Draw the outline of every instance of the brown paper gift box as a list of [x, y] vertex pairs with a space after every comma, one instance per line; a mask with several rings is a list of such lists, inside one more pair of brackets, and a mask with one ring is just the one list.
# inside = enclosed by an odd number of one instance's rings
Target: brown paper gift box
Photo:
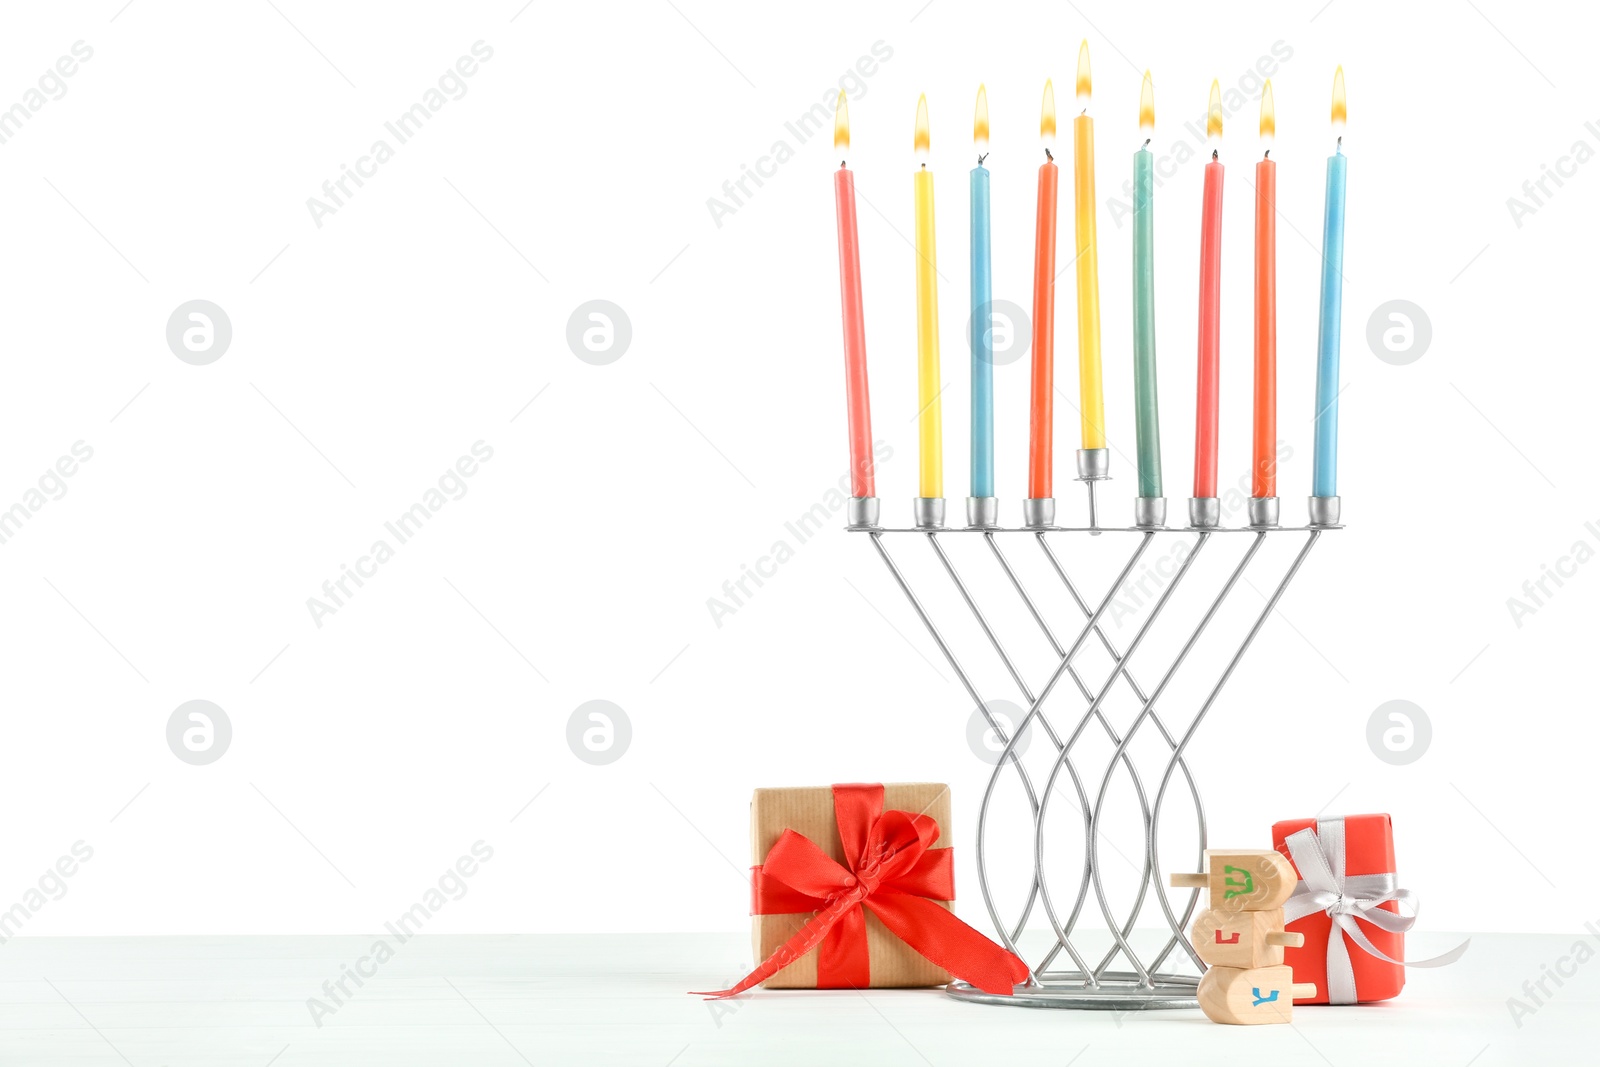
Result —
[[[832, 787], [816, 787], [755, 789], [751, 805], [753, 863], [761, 864], [784, 830], [790, 829], [812, 840], [833, 860], [847, 866], [835, 818]], [[867, 911], [866, 924], [872, 988], [937, 986], [950, 982], [950, 975], [889, 932], [877, 917]], [[941, 830], [934, 849], [951, 847], [951, 804], [948, 786], [936, 783], [884, 784], [884, 811], [901, 810], [933, 817]], [[813, 913], [753, 915], [753, 945], [756, 960], [765, 960], [809, 920]], [[762, 983], [762, 988], [817, 988], [817, 948]], [[949, 910], [950, 902], [941, 902]]]

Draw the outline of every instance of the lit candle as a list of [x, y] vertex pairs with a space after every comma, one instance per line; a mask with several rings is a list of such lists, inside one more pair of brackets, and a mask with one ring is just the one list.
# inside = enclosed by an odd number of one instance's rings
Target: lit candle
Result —
[[1150, 503], [1136, 503], [1136, 523], [1140, 525], [1162, 525], [1165, 519], [1161, 464], [1156, 364], [1156, 319], [1154, 289], [1154, 249], [1153, 222], [1154, 158], [1149, 146], [1154, 130], [1153, 87], [1150, 72], [1145, 72], [1140, 97], [1139, 126], [1145, 140], [1134, 156], [1133, 251], [1133, 326], [1139, 499]]
[[1342, 152], [1342, 135], [1346, 118], [1345, 84], [1341, 66], [1336, 70], [1331, 115], [1337, 146], [1327, 165], [1316, 397], [1314, 436], [1314, 478], [1311, 521], [1315, 524], [1337, 524], [1340, 514], [1336, 480], [1342, 272], [1346, 193], [1346, 159]]
[[1190, 507], [1191, 524], [1198, 527], [1216, 526], [1221, 519], [1217, 490], [1217, 448], [1220, 371], [1220, 312], [1221, 222], [1224, 169], [1219, 159], [1223, 117], [1219, 82], [1213, 81], [1208, 108], [1207, 135], [1213, 157], [1205, 167], [1201, 244], [1196, 422], [1193, 498]]
[[1256, 165], [1254, 333], [1254, 379], [1251, 524], [1259, 526], [1277, 525], [1276, 480], [1276, 244], [1275, 231], [1276, 163], [1269, 158], [1275, 132], [1274, 101], [1270, 79], [1263, 87], [1259, 125], [1264, 157]]
[[835, 184], [848, 416], [852, 497], [850, 520], [852, 525], [875, 525], [877, 521], [863, 307], [855, 196], [853, 177], [843, 158], [849, 151], [849, 125], [846, 94], [841, 90], [836, 102], [835, 149], [841, 156], [841, 164], [835, 176]]
[[1098, 282], [1097, 244], [1095, 210], [1094, 123], [1087, 113], [1092, 93], [1088, 47], [1086, 40], [1081, 43], [1076, 82], [1076, 96], [1080, 113], [1074, 120], [1074, 170], [1076, 261], [1080, 386], [1081, 441], [1084, 450], [1103, 450], [1105, 445]]
[[[980, 85], [975, 106], [974, 145], [978, 163], [970, 173], [970, 208], [971, 376], [971, 497], [976, 501], [990, 501], [994, 496], [992, 307], [990, 174], [983, 164], [988, 153], [989, 121], [985, 87]], [[969, 525], [995, 525], [992, 502], [979, 504], [969, 503]]]
[[942, 458], [939, 354], [933, 176], [926, 167], [931, 143], [926, 95], [919, 98], [914, 139], [918, 167], [914, 177], [918, 363], [918, 411], [920, 454], [920, 500], [917, 519], [918, 526], [938, 526], [943, 522]]
[[1056, 230], [1058, 175], [1052, 152], [1056, 131], [1056, 111], [1052, 83], [1047, 80], [1042, 99], [1040, 130], [1046, 159], [1038, 171], [1032, 349], [1029, 454], [1029, 499], [1025, 505], [1025, 523], [1030, 526], [1049, 526], [1055, 521], [1052, 488], [1053, 434], [1053, 392]]

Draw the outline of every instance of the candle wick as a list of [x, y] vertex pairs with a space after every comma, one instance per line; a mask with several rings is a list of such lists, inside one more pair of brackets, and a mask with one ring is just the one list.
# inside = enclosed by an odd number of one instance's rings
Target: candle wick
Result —
[[1343, 149], [1342, 148], [1342, 134], [1337, 138], [1336, 147]]
[[1048, 160], [1053, 162], [1053, 155], [1051, 152], [1050, 148], [1046, 147], [1045, 150]]
[[1151, 144], [1152, 138], [1146, 138], [1143, 143], [1147, 148]]
[[1270, 158], [1270, 154], [1271, 148], [1264, 150], [1264, 159]]
[[978, 156], [978, 165], [981, 166], [985, 163], [988, 153], [984, 153]]
[[1212, 159], [1214, 163], [1218, 160], [1218, 150], [1214, 149], [1212, 155]]

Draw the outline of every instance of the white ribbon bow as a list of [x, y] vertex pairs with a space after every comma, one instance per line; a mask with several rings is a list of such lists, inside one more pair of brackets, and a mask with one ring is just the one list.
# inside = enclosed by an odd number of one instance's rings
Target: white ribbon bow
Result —
[[[1417, 906], [1410, 890], [1399, 888], [1395, 872], [1361, 875], [1346, 875], [1344, 819], [1319, 820], [1316, 829], [1306, 828], [1287, 837], [1286, 846], [1302, 877], [1284, 908], [1285, 925], [1314, 912], [1326, 912], [1332, 921], [1327, 952], [1327, 980], [1329, 1004], [1356, 1004], [1357, 992], [1352, 964], [1341, 931], [1366, 953], [1392, 964], [1414, 967], [1440, 967], [1457, 961], [1469, 947], [1470, 939], [1448, 952], [1426, 960], [1405, 961], [1392, 959], [1375, 946], [1357, 922], [1358, 918], [1386, 931], [1404, 933], [1416, 923]], [[1410, 906], [1413, 914], [1405, 916], [1379, 906], [1391, 900]]]

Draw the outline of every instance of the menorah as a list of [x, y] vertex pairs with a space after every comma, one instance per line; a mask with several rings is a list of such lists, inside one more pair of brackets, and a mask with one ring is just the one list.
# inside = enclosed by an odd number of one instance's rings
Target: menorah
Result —
[[[1195, 775], [1183, 756], [1188, 746], [1323, 532], [1337, 528], [1337, 516], [1313, 501], [1311, 525], [1284, 528], [1252, 506], [1250, 518], [1270, 521], [1238, 528], [1207, 525], [1165, 528], [1155, 516], [1151, 524], [1124, 528], [1035, 526], [946, 528], [936, 522], [904, 530], [878, 527], [874, 499], [870, 509], [853, 507], [851, 530], [866, 535], [1002, 747], [979, 806], [976, 840], [977, 875], [985, 907], [1000, 941], [1028, 962], [1030, 977], [1009, 996], [990, 994], [956, 981], [946, 991], [955, 998], [986, 1003], [1118, 1010], [1194, 1007], [1203, 963], [1185, 934], [1200, 897], [1197, 888], [1175, 907], [1163, 884], [1159, 834], [1162, 811], [1176, 777], [1192, 796], [1197, 834], [1194, 864], [1201, 864], [1207, 844], [1204, 809]], [[925, 540], [987, 644], [1027, 704], [1026, 714], [1015, 724], [1001, 723], [889, 548], [889, 540]], [[1181, 728], [1171, 708], [1157, 705], [1270, 537], [1304, 537], [1294, 554], [1231, 653], [1197, 658], [1196, 665], [1225, 665]], [[989, 830], [996, 788], [1007, 774], [1015, 774], [1029, 806], [1032, 828], [1032, 880], [1019, 916], [1007, 922], [991, 885]], [[1250, 540], [1214, 595], [1198, 598], [1205, 605], [1159, 676], [1139, 658], [1140, 674], [1156, 683], [1146, 688], [1129, 666], [1210, 543], [1239, 536]], [[1100, 849], [1113, 780], [1126, 774], [1143, 821], [1142, 870], [1132, 900], [1115, 907], [1105, 885]], [[1193, 538], [1192, 547], [1143, 615], [1126, 646], [1119, 649], [1101, 624], [1115, 597], [1158, 538]], [[1053, 887], [1045, 859], [1047, 845], [1060, 839], [1046, 830], [1052, 797], [1069, 782], [1083, 818], [1083, 860], [1074, 891]], [[1033, 540], [1076, 611], [1076, 637], [1064, 643], [1002, 541]], [[1065, 548], [1091, 537], [1131, 537], [1134, 546], [1099, 602], [1091, 604], [1070, 574], [1078, 562]], [[991, 622], [991, 613], [1009, 608], [1032, 619], [1058, 661], [1040, 687], [1031, 685]], [[982, 589], [984, 604], [956, 566], [942, 539], [982, 538], [1005, 580]], [[1081, 770], [1073, 752], [1086, 731], [1098, 727], [1115, 749], [1097, 783]], [[1018, 742], [1036, 724], [1055, 749], [1042, 788], [1018, 756]], [[1159, 949], [1141, 956], [1129, 939], [1152, 894], [1166, 925]], [[1042, 709], [1064, 680], [1077, 690], [1083, 708], [1067, 733]], [[1017, 945], [1037, 905], [1049, 924], [1054, 941], [1037, 961], [1027, 960]], [[1095, 959], [1080, 951], [1091, 895], [1113, 945]], [[1108, 655], [1113, 667], [1103, 682], [1092, 686], [1078, 669], [1078, 656], [1093, 640]], [[1165, 761], [1142, 772], [1129, 744], [1146, 727], [1158, 732]], [[1119, 731], [1102, 705], [1117, 686], [1125, 687], [1140, 710]], [[1187, 955], [1197, 974], [1175, 973], [1168, 965]]]

